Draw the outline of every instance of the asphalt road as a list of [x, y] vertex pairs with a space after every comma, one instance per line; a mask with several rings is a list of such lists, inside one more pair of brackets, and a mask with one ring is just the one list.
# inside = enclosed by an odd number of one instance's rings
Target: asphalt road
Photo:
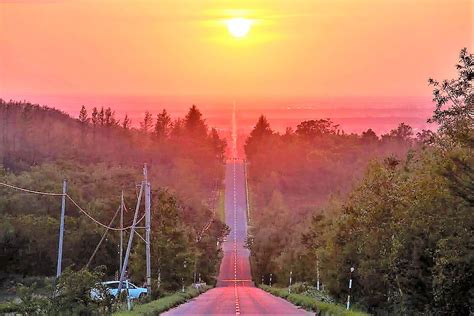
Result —
[[244, 167], [242, 161], [232, 161], [227, 163], [225, 185], [226, 183], [225, 201], [226, 223], [232, 229], [223, 247], [224, 255], [221, 265], [216, 288], [210, 290], [187, 303], [181, 305], [164, 314], [169, 316], [182, 315], [260, 315], [264, 314], [271, 315], [310, 315], [284, 300], [255, 287], [251, 279], [249, 256], [249, 250], [244, 247], [247, 231], [247, 217]]

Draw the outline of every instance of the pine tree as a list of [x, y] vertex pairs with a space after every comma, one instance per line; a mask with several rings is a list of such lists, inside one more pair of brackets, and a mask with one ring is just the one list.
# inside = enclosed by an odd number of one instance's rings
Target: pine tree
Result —
[[96, 126], [99, 124], [99, 118], [98, 111], [96, 107], [94, 107], [92, 111], [92, 123], [95, 127]]
[[89, 121], [89, 120], [87, 111], [84, 105], [82, 105], [78, 118], [80, 122], [84, 125], [85, 125], [90, 122]]
[[109, 127], [116, 126], [119, 124], [118, 120], [115, 119], [115, 111], [112, 111], [110, 107], [109, 107], [105, 109], [104, 118], [104, 122], [105, 126]]
[[156, 137], [161, 138], [165, 138], [169, 135], [171, 126], [171, 118], [167, 112], [165, 108], [161, 113], [157, 115], [157, 119], [155, 125], [154, 133]]
[[122, 128], [126, 129], [126, 130], [130, 129], [131, 125], [131, 121], [127, 114], [126, 114], [122, 122]]
[[140, 130], [145, 133], [149, 133], [152, 128], [153, 124], [152, 114], [148, 111], [145, 112], [144, 120], [141, 122], [140, 123]]
[[197, 105], [192, 105], [187, 114], [184, 120], [184, 124], [185, 128], [189, 135], [195, 138], [205, 138], [207, 135], [207, 127], [200, 111], [196, 106]]
[[98, 120], [100, 125], [103, 126], [105, 125], [105, 114], [104, 109], [102, 106], [101, 109], [98, 115]]

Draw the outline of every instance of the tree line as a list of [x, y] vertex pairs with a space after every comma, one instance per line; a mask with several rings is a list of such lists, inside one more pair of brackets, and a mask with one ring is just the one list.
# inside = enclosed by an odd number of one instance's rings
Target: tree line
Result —
[[252, 271], [255, 282], [259, 282], [262, 276], [267, 284], [271, 272], [274, 282], [287, 286], [288, 275], [292, 270], [294, 279], [316, 284], [318, 276], [325, 290], [342, 302], [347, 299], [350, 268], [354, 268], [353, 277], [352, 301], [359, 307], [379, 315], [394, 314], [414, 315], [423, 314], [450, 315], [467, 315], [472, 313], [473, 275], [472, 255], [474, 195], [474, 111], [474, 96], [472, 86], [474, 75], [474, 56], [462, 49], [457, 66], [458, 78], [441, 82], [431, 79], [435, 109], [430, 121], [438, 125], [438, 132], [422, 131], [415, 136], [411, 127], [403, 123], [390, 132], [379, 137], [370, 129], [360, 135], [346, 134], [329, 119], [306, 121], [298, 125], [295, 131], [288, 129], [285, 134], [278, 134], [273, 131], [264, 116], [259, 119], [245, 145], [249, 168], [253, 222], [248, 241], [251, 252]]
[[[174, 290], [181, 286], [181, 277], [189, 284], [193, 281], [193, 272], [197, 271], [205, 282], [214, 283], [222, 251], [216, 245], [227, 233], [227, 226], [216, 218], [204, 237], [197, 244], [196, 237], [212, 217], [214, 205], [210, 201], [223, 187], [223, 162], [226, 143], [215, 130], [208, 127], [199, 109], [192, 105], [185, 117], [172, 120], [164, 109], [156, 122], [147, 111], [139, 128], [132, 128], [128, 116], [119, 122], [111, 108], [92, 109], [91, 116], [83, 105], [76, 119], [58, 110], [26, 102], [0, 101], [1, 140], [0, 155], [0, 181], [21, 187], [48, 192], [61, 192], [63, 178], [68, 178], [68, 194], [94, 217], [107, 225], [120, 204], [120, 194], [123, 189], [127, 210], [124, 216], [125, 227], [131, 223], [137, 197], [136, 186], [142, 179], [143, 162], [149, 165], [149, 177], [152, 187], [152, 275], [155, 282], [161, 274], [160, 290]], [[59, 225], [60, 198], [25, 194], [0, 187], [0, 279], [5, 280], [18, 276], [50, 276], [55, 274]], [[85, 266], [104, 231], [81, 214], [69, 201], [66, 207], [66, 217], [63, 266], [78, 270]], [[118, 232], [109, 232], [94, 259], [90, 269], [106, 265], [105, 277], [114, 278], [118, 269]], [[135, 238], [128, 275], [140, 285], [144, 278], [144, 246], [141, 238]], [[157, 126], [161, 126], [161, 134], [156, 134]], [[113, 226], [118, 227], [118, 216]], [[183, 269], [183, 261], [189, 262]]]

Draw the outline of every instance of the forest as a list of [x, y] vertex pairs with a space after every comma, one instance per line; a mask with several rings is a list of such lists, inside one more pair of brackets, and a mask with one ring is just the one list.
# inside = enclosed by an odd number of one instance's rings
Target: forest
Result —
[[[342, 303], [351, 295], [354, 306], [378, 315], [396, 314], [409, 315], [468, 315], [473, 313], [472, 307], [474, 266], [472, 260], [474, 193], [474, 94], [472, 84], [474, 76], [474, 56], [463, 49], [456, 66], [458, 78], [439, 82], [430, 78], [429, 83], [433, 88], [434, 112], [429, 121], [437, 131], [424, 130], [415, 133], [411, 127], [403, 123], [388, 133], [378, 136], [369, 128], [361, 134], [347, 134], [329, 119], [308, 120], [300, 123], [295, 130], [288, 128], [284, 134], [275, 133], [265, 116], [260, 116], [245, 145], [251, 195], [250, 232], [247, 243], [251, 251], [252, 274], [255, 281], [269, 283], [270, 274], [277, 285], [287, 287], [290, 270], [295, 282], [306, 282], [315, 286], [319, 282], [322, 289]], [[354, 279], [350, 294], [348, 287], [349, 278]]]
[[[165, 109], [154, 115], [147, 111], [136, 129], [127, 116], [119, 120], [110, 107], [86, 109], [85, 105], [78, 112], [77, 119], [55, 109], [30, 103], [0, 100], [0, 182], [19, 187], [42, 192], [61, 192], [63, 179], [68, 181], [68, 195], [99, 222], [108, 225], [120, 205], [122, 190], [124, 194], [124, 227], [132, 223], [139, 185], [143, 179], [143, 167], [146, 162], [152, 190], [151, 223], [153, 289], [158, 289], [158, 274], [160, 278], [160, 291], [171, 291], [181, 288], [182, 282], [189, 284], [195, 281], [194, 274], [200, 274], [203, 281], [213, 285], [219, 267], [221, 252], [217, 245], [228, 233], [228, 227], [214, 215], [218, 195], [223, 189], [225, 140], [220, 137], [215, 129], [209, 128], [199, 109], [193, 105], [185, 117], [173, 120]], [[56, 268], [61, 197], [26, 193], [0, 186], [0, 282], [31, 276], [55, 276]], [[84, 216], [69, 199], [66, 205], [63, 269], [77, 271], [86, 266], [105, 229]], [[119, 268], [119, 232], [110, 230], [91, 262], [90, 271], [105, 265], [105, 278], [115, 279]], [[135, 236], [129, 268], [129, 277], [141, 286], [145, 278], [144, 241]], [[128, 239], [129, 231], [124, 233], [124, 248]], [[118, 216], [111, 226], [119, 227]], [[209, 229], [202, 231], [211, 220]]]

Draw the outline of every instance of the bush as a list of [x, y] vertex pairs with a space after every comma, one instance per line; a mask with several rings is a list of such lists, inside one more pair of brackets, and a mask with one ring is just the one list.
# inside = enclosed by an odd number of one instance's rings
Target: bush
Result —
[[[52, 300], [51, 314], [90, 314], [94, 312], [111, 312], [113, 299], [106, 288], [102, 286], [101, 281], [104, 275], [103, 271], [104, 267], [100, 267], [94, 271], [83, 269], [76, 272], [69, 269], [63, 272], [58, 281]], [[90, 294], [93, 289], [98, 291], [98, 296], [104, 298], [101, 300], [94, 300]]]

